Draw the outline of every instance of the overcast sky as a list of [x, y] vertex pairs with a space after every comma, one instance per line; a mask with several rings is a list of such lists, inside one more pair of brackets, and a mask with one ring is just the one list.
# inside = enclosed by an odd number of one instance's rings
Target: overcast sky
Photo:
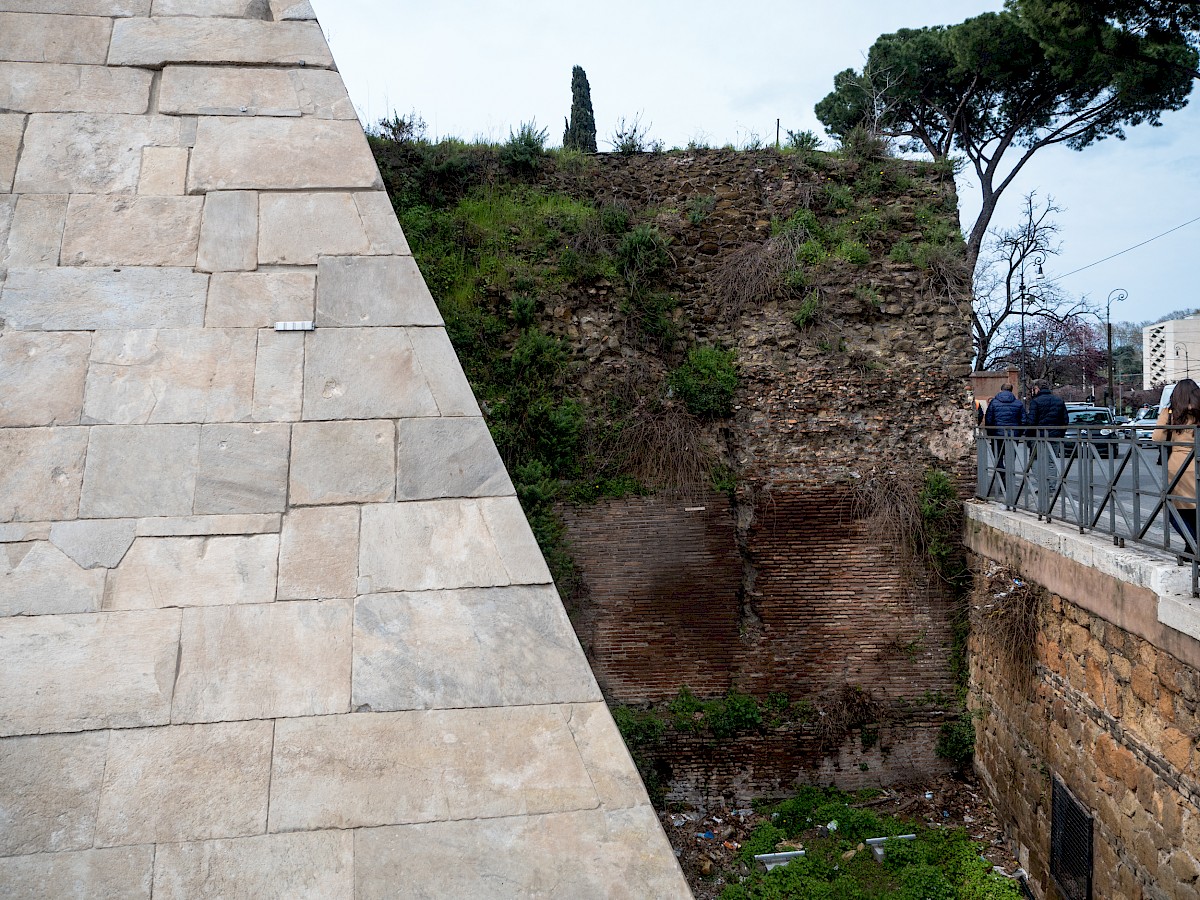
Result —
[[[831, 90], [834, 73], [860, 64], [878, 35], [901, 28], [954, 23], [1003, 4], [981, 0], [911, 0], [905, 4], [875, 0], [834, 4], [804, 0], [747, 6], [722, 0], [619, 0], [567, 2], [560, 0], [312, 0], [362, 122], [368, 125], [393, 112], [417, 111], [427, 122], [430, 135], [501, 140], [527, 120], [548, 128], [551, 145], [561, 144], [564, 118], [569, 113], [571, 68], [578, 63], [587, 71], [602, 152], [619, 121], [635, 117], [669, 148], [696, 142], [743, 145], [754, 137], [773, 143], [776, 117], [785, 129], [822, 131], [812, 106]], [[1048, 277], [1062, 276], [1062, 290], [1087, 295], [1103, 309], [1110, 291], [1124, 287], [1130, 299], [1111, 308], [1114, 322], [1153, 319], [1177, 309], [1198, 307], [1195, 260], [1200, 221], [1078, 274], [1065, 275], [1200, 216], [1200, 93], [1196, 91], [1188, 108], [1165, 116], [1163, 128], [1131, 128], [1126, 141], [1106, 140], [1080, 153], [1052, 147], [1039, 152], [1007, 192], [992, 227], [1015, 226], [1022, 193], [1051, 194], [1058, 205], [1063, 251], [1045, 265]], [[962, 218], [969, 225], [978, 209], [977, 186], [965, 172], [959, 181]]]

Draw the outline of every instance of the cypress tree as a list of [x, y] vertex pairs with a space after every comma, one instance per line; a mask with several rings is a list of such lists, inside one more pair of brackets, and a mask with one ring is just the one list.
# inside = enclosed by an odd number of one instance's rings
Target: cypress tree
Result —
[[566, 122], [563, 143], [564, 149], [575, 149], [593, 153], [597, 152], [596, 128], [590, 93], [590, 87], [584, 68], [574, 65], [572, 72], [572, 101], [570, 118]]

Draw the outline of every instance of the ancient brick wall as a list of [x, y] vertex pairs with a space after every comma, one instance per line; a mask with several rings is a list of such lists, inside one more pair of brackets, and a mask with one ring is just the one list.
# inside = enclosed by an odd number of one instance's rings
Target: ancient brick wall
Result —
[[[977, 768], [988, 784], [1002, 821], [1008, 822], [1021, 862], [1041, 896], [1057, 897], [1049, 875], [1052, 775], [1057, 775], [1094, 818], [1094, 897], [1110, 900], [1147, 897], [1200, 898], [1200, 674], [1194, 666], [1054, 593], [1044, 602], [1033, 660], [1036, 674], [1026, 684], [1001, 651], [998, 638], [978, 629], [971, 638], [971, 678], [982, 716], [977, 724]], [[1133, 594], [1128, 602], [1153, 602], [1152, 598]]]

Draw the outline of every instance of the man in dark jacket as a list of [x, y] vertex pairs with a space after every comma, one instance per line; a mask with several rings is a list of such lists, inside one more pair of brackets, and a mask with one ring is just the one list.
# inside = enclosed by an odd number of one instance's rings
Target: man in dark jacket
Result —
[[1024, 407], [1014, 394], [1012, 384], [1004, 384], [998, 394], [989, 403], [983, 420], [988, 434], [991, 438], [997, 471], [1002, 487], [1005, 483], [1005, 452], [1006, 440], [1019, 436], [1024, 416]]
[[[1061, 438], [1068, 423], [1068, 415], [1064, 401], [1052, 393], [1048, 382], [1042, 378], [1033, 383], [1033, 395], [1023, 420], [1027, 437], [1032, 441], [1037, 438]], [[1057, 469], [1061, 469], [1058, 459], [1059, 446], [1049, 442], [1047, 460]], [[1033, 459], [1037, 458], [1037, 445], [1033, 444]]]

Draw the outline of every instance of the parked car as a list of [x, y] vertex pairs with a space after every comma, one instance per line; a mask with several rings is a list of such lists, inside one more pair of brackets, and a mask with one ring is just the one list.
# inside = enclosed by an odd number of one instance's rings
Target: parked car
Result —
[[[1069, 453], [1074, 449], [1076, 440], [1085, 439], [1095, 448], [1099, 456], [1103, 458], [1113, 457], [1117, 455], [1119, 445], [1115, 439], [1119, 436], [1117, 426], [1111, 411], [1107, 408], [1067, 403], [1068, 425], [1064, 432], [1064, 450]], [[1108, 437], [1113, 440], [1103, 440]]]
[[1139, 413], [1127, 427], [1127, 433], [1134, 437], [1140, 445], [1149, 445], [1152, 440], [1152, 434], [1155, 427], [1160, 407], [1156, 406], [1150, 406], [1143, 409]]

